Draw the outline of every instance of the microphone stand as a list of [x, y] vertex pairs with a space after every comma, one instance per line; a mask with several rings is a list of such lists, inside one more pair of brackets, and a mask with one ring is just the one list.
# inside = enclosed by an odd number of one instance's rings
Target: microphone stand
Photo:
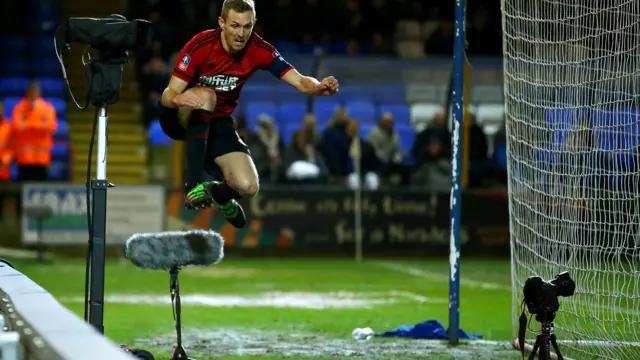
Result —
[[179, 278], [178, 276], [180, 268], [179, 267], [175, 267], [170, 270], [170, 290], [172, 306], [177, 338], [177, 344], [174, 350], [171, 360], [195, 360], [187, 356], [186, 352], [182, 344], [181, 310], [180, 292], [179, 283]]

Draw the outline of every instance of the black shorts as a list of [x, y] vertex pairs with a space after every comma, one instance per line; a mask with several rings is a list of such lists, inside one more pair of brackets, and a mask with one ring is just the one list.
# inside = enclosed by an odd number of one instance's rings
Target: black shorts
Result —
[[[233, 152], [240, 152], [250, 154], [246, 144], [236, 131], [234, 122], [232, 116], [225, 116], [221, 117], [214, 117], [211, 121], [209, 128], [207, 143], [207, 156], [215, 158]], [[160, 106], [161, 109], [160, 122], [161, 127], [166, 135], [175, 140], [182, 141], [186, 140], [186, 130], [179, 122], [177, 109], [168, 108]]]
[[[241, 152], [250, 155], [249, 149], [245, 142], [236, 131], [233, 118], [229, 116], [212, 118], [209, 128], [206, 151], [205, 171], [218, 180], [222, 173], [215, 164], [215, 159], [220, 156], [235, 152]], [[166, 108], [161, 106], [160, 124], [165, 134], [174, 140], [183, 141], [186, 139], [186, 129], [181, 125], [177, 115], [177, 109]]]

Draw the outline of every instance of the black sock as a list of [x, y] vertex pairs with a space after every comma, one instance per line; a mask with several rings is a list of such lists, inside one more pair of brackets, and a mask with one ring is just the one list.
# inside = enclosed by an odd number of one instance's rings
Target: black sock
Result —
[[192, 111], [186, 131], [186, 142], [187, 180], [186, 186], [188, 191], [204, 181], [204, 167], [206, 152], [206, 148], [209, 126], [213, 113], [205, 110], [200, 109]]
[[234, 189], [225, 181], [225, 182], [216, 183], [215, 185], [211, 187], [210, 192], [211, 190], [211, 195], [216, 203], [223, 205], [234, 199], [240, 199], [241, 195]]

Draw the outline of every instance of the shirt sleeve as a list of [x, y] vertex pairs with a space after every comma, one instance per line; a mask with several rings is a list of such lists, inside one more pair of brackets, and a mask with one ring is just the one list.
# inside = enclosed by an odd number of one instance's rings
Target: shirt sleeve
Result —
[[172, 75], [177, 77], [189, 83], [198, 73], [201, 68], [206, 64], [208, 51], [208, 45], [213, 38], [213, 34], [209, 33], [200, 33], [192, 38], [180, 51], [175, 64]]
[[290, 63], [285, 60], [275, 47], [265, 41], [260, 40], [256, 43], [257, 49], [256, 54], [259, 66], [260, 69], [269, 71], [274, 76], [280, 80], [286, 73], [294, 68]]

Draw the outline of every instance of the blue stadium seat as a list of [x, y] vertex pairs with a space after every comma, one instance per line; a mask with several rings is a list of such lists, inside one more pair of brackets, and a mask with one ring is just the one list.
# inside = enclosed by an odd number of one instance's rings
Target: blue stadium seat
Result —
[[377, 122], [376, 113], [376, 109], [372, 101], [353, 101], [345, 104], [348, 111], [350, 117], [359, 121], [361, 125], [366, 124], [373, 124]]
[[336, 94], [338, 98], [345, 102], [364, 101], [371, 101], [371, 93], [367, 89], [367, 85], [342, 85], [339, 92], [340, 93]]
[[28, 50], [28, 43], [24, 37], [11, 36], [13, 37], [4, 37], [0, 38], [0, 46], [3, 50], [3, 53], [15, 58], [26, 54]]
[[272, 117], [277, 121], [277, 114], [278, 116], [277, 106], [272, 102], [261, 101], [259, 102], [252, 102], [247, 104], [246, 109], [246, 116], [247, 128], [250, 130], [255, 130], [258, 125], [258, 119], [261, 114], [266, 114]]
[[55, 54], [54, 39], [50, 36], [34, 36], [29, 39], [29, 51], [32, 55], [37, 56], [42, 56], [53, 59], [56, 59]]
[[501, 143], [496, 146], [495, 152], [494, 150], [496, 160], [501, 170], [505, 173], [507, 172], [507, 158], [506, 143]]
[[243, 87], [239, 100], [240, 113], [244, 113], [247, 103], [253, 102], [268, 101], [267, 94], [271, 94], [274, 90], [275, 86], [272, 84], [248, 84]]
[[160, 125], [159, 120], [154, 120], [149, 127], [148, 133], [149, 143], [154, 146], [165, 146], [173, 144], [173, 140], [165, 134]]
[[396, 125], [394, 129], [398, 132], [400, 145], [401, 149], [406, 152], [410, 152], [413, 146], [416, 136], [416, 132], [413, 126], [409, 125]]
[[291, 144], [294, 133], [301, 128], [301, 123], [295, 123], [291, 122], [283, 125], [282, 130], [282, 140], [285, 145], [287, 145]]
[[69, 180], [69, 164], [67, 160], [53, 160], [47, 170], [49, 179], [53, 181], [65, 181]]
[[3, 96], [10, 96], [21, 97], [25, 95], [30, 81], [26, 78], [13, 77], [0, 79], [0, 94]]
[[18, 178], [18, 168], [16, 163], [14, 161], [11, 165], [10, 169], [11, 177], [12, 180], [17, 180]]
[[335, 43], [331, 43], [329, 47], [331, 55], [332, 54], [345, 54], [347, 53], [348, 45], [346, 42], [337, 42]]
[[7, 117], [11, 118], [13, 113], [13, 110], [16, 105], [22, 101], [22, 97], [8, 97], [4, 99], [3, 100], [3, 101], [5, 109], [5, 113]]
[[324, 128], [327, 124], [333, 117], [335, 112], [340, 106], [339, 102], [327, 101], [320, 101], [314, 103], [313, 112], [317, 119], [317, 124], [320, 129]]
[[40, 85], [43, 98], [44, 97], [51, 97], [64, 98], [64, 81], [59, 78], [39, 78], [35, 81]]
[[286, 57], [287, 54], [293, 54], [298, 53], [298, 45], [296, 42], [284, 41], [277, 41], [279, 42], [274, 42], [274, 45], [282, 55]]
[[32, 76], [37, 77], [62, 77], [61, 66], [55, 56], [51, 57], [40, 57], [35, 59], [31, 61], [30, 65]]
[[402, 84], [388, 84], [384, 85], [372, 85], [368, 86], [368, 90], [370, 94], [372, 101], [382, 104], [382, 103], [391, 104], [406, 104], [406, 97], [407, 90], [406, 85]]
[[53, 158], [61, 160], [61, 159], [65, 159], [68, 160], [69, 154], [69, 146], [67, 142], [55, 142], [51, 153]]
[[64, 117], [65, 114], [66, 116], [66, 101], [60, 98], [43, 98], [47, 101], [51, 103], [51, 104], [54, 108], [58, 117]]
[[637, 166], [637, 150], [640, 145], [640, 115], [636, 109], [617, 109], [613, 111], [606, 110], [596, 111], [592, 113], [592, 125], [597, 149], [602, 151], [604, 161], [600, 162], [607, 164], [610, 170], [615, 170], [616, 175], [609, 176], [609, 185], [615, 187], [622, 186], [629, 174], [635, 173]]
[[389, 112], [393, 115], [395, 123], [399, 125], [411, 125], [411, 111], [409, 106], [405, 104], [382, 104], [378, 107], [379, 113], [378, 117], [381, 117], [383, 113]]
[[0, 59], [0, 77], [29, 77], [31, 74], [29, 63], [26, 58], [20, 57], [7, 57]]
[[[547, 109], [545, 112], [545, 121], [552, 130], [552, 142], [555, 147], [562, 147], [568, 135], [577, 128], [579, 115], [578, 111], [571, 109]], [[550, 162], [556, 158], [549, 158]]]
[[277, 119], [279, 123], [283, 125], [289, 123], [295, 123], [300, 125], [307, 111], [306, 106], [303, 102], [284, 102], [278, 105], [278, 110]]
[[69, 138], [69, 129], [68, 124], [65, 119], [58, 119], [58, 123], [56, 131], [54, 134], [54, 139], [60, 141], [67, 141]]

